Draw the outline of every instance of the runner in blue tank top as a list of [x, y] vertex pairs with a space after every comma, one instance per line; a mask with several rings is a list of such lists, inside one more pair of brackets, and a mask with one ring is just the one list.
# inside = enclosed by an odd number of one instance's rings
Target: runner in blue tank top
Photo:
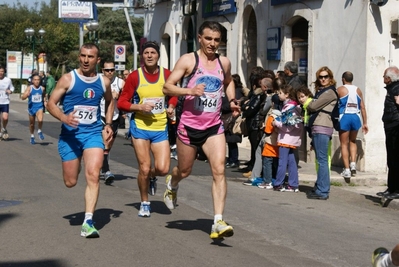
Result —
[[35, 124], [35, 120], [37, 117], [38, 125], [38, 135], [40, 140], [44, 140], [44, 136], [42, 132], [43, 118], [43, 111], [44, 105], [43, 101], [44, 91], [40, 84], [40, 77], [37, 73], [32, 76], [32, 84], [27, 88], [22, 96], [21, 95], [22, 100], [28, 99], [28, 110], [29, 118], [30, 126], [29, 124], [30, 136], [30, 142], [32, 145], [36, 144], [34, 134]]
[[[96, 64], [100, 63], [99, 52], [99, 48], [94, 44], [89, 43], [83, 45], [80, 50], [79, 57], [79, 68], [62, 76], [58, 82], [52, 94], [47, 107], [49, 112], [56, 118], [62, 122], [61, 131], [58, 144], [59, 152], [62, 162], [64, 183], [69, 188], [76, 185], [81, 166], [81, 161], [83, 157], [85, 168], [85, 173], [87, 185], [85, 195], [85, 217], [81, 231], [81, 236], [90, 238], [99, 237], [99, 233], [93, 224], [92, 218], [98, 198], [99, 192], [99, 174], [103, 159], [104, 142], [107, 144], [112, 138], [113, 132], [111, 126], [114, 107], [110, 86], [110, 80], [103, 76], [98, 75], [96, 71]], [[100, 101], [103, 96], [106, 102], [105, 106], [106, 112], [106, 123], [103, 129], [101, 121]], [[63, 100], [63, 111], [56, 106], [62, 98]]]

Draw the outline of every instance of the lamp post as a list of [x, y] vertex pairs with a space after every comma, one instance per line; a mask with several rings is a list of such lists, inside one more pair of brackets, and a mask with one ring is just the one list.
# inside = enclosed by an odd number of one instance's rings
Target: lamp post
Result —
[[[99, 25], [98, 21], [94, 20], [91, 20], [87, 22], [86, 27], [89, 32], [89, 40], [93, 42], [94, 42], [97, 46], [99, 41], [98, 40], [96, 32], [98, 30], [99, 26]], [[98, 74], [98, 64], [96, 64], [96, 71]]]
[[86, 27], [88, 29], [89, 33], [89, 40], [95, 42], [93, 43], [98, 44], [98, 40], [96, 32], [98, 30], [99, 26], [99, 25], [98, 21], [94, 20], [91, 20], [87, 22]]
[[32, 70], [34, 69], [35, 57], [34, 55], [35, 45], [43, 43], [43, 37], [45, 33], [46, 33], [44, 29], [41, 29], [38, 31], [39, 37], [38, 39], [35, 35], [35, 30], [31, 28], [28, 28], [24, 31], [29, 44], [33, 45], [32, 46], [32, 53], [33, 57], [32, 66]]

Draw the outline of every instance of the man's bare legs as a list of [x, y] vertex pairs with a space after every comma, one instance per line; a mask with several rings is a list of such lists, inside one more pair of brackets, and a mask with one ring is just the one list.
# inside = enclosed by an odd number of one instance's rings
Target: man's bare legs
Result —
[[[169, 170], [170, 162], [169, 144], [168, 140], [156, 143], [152, 143], [148, 140], [132, 138], [132, 142], [134, 147], [139, 166], [139, 173], [137, 179], [138, 184], [140, 192], [142, 202], [147, 202], [148, 200], [149, 178], [154, 177], [158, 175], [163, 176], [167, 174]], [[154, 168], [151, 168], [151, 163], [150, 150], [153, 154], [154, 158]]]
[[[226, 224], [223, 220], [223, 214], [227, 192], [227, 185], [224, 172], [225, 170], [225, 159], [226, 153], [225, 138], [224, 134], [220, 134], [209, 137], [203, 145], [202, 148], [209, 161], [213, 177], [212, 190], [212, 194], [214, 210], [214, 223], [212, 226], [210, 237], [213, 239], [217, 239], [225, 237], [229, 237], [234, 234], [233, 227]], [[177, 195], [176, 195], [179, 182], [190, 174], [196, 156], [197, 148], [184, 144], [178, 138], [177, 140], [178, 166], [174, 167], [172, 171], [172, 175], [167, 177], [167, 188], [164, 195], [164, 201], [169, 209], [174, 209], [176, 203]]]
[[214, 207], [214, 214], [218, 214], [222, 215], [224, 210], [225, 203], [227, 192], [227, 185], [225, 175], [225, 171], [226, 143], [224, 134], [220, 134], [209, 137], [203, 146], [203, 150], [209, 161], [213, 177], [212, 192], [213, 201]]
[[[99, 194], [99, 172], [102, 164], [103, 154], [103, 150], [100, 148], [90, 148], [83, 151], [83, 158], [85, 166], [85, 172], [86, 180], [87, 184], [85, 192], [85, 212], [93, 214], [96, 206]], [[62, 163], [63, 171], [63, 177], [65, 185], [69, 188], [74, 187], [77, 183], [79, 173], [80, 169], [81, 158], [77, 158], [77, 159], [66, 161]]]

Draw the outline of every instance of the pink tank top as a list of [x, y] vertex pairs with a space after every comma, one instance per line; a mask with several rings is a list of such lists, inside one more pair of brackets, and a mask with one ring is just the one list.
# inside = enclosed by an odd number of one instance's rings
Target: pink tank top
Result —
[[[181, 126], [185, 125], [198, 130], [204, 130], [221, 123], [220, 115], [222, 103], [222, 97], [224, 89], [223, 83], [224, 79], [224, 72], [219, 60], [217, 60], [216, 67], [212, 70], [205, 69], [199, 58], [198, 66], [194, 74], [188, 82], [186, 88], [192, 88], [199, 84], [205, 84], [204, 95], [199, 97], [195, 96], [186, 96], [183, 105], [183, 110], [180, 121]], [[183, 82], [187, 84], [187, 81]]]

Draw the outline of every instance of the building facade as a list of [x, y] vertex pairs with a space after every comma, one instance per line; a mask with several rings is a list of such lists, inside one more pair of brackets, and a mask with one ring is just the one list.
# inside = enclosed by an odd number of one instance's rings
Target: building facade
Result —
[[[172, 69], [175, 63], [182, 54], [198, 49], [196, 28], [205, 20], [214, 20], [222, 24], [225, 30], [222, 34], [222, 42], [219, 53], [228, 57], [232, 64], [232, 73], [238, 73], [244, 81], [248, 81], [248, 75], [252, 67], [258, 66], [276, 71], [282, 69], [286, 61], [296, 61], [299, 66], [299, 75], [311, 89], [316, 78], [315, 73], [321, 66], [328, 66], [334, 73], [334, 77], [337, 81], [337, 86], [341, 85], [341, 74], [348, 70], [354, 73], [354, 84], [362, 89], [368, 115], [369, 134], [358, 133], [358, 167], [361, 171], [376, 172], [386, 171], [385, 140], [383, 126], [381, 119], [384, 100], [386, 93], [382, 77], [385, 69], [390, 66], [399, 64], [399, 39], [398, 34], [399, 0], [275, 0], [176, 0], [172, 1], [152, 0], [141, 0], [135, 2], [136, 9], [143, 12], [145, 20], [144, 36], [148, 39], [161, 43], [160, 65]], [[334, 165], [341, 166], [340, 149], [338, 134], [334, 133], [332, 155]], [[314, 156], [309, 150], [309, 139], [300, 151], [301, 160], [312, 161]]]

